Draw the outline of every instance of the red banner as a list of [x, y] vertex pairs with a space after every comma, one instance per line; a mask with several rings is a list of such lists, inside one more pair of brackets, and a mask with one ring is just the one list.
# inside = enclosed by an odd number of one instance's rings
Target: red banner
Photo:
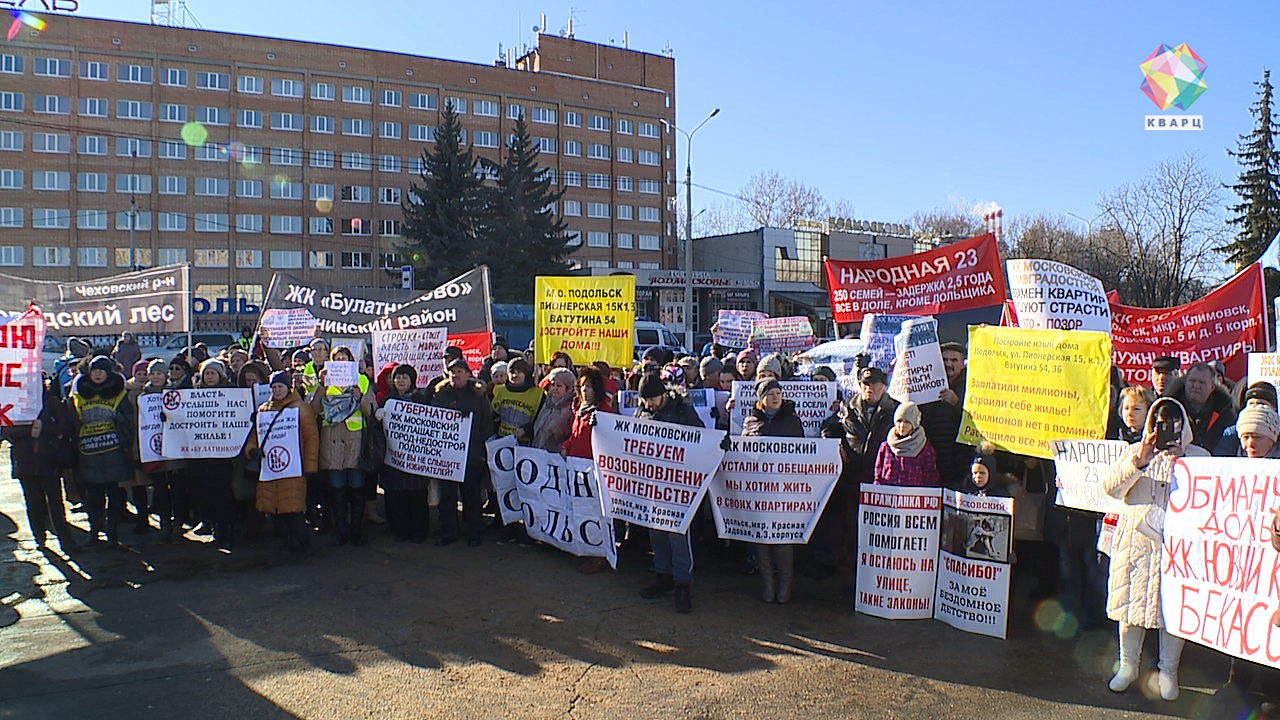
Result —
[[1150, 384], [1151, 363], [1155, 357], [1167, 355], [1179, 358], [1183, 371], [1196, 362], [1223, 361], [1228, 379], [1239, 379], [1246, 375], [1248, 352], [1266, 352], [1265, 295], [1261, 265], [1256, 263], [1201, 299], [1173, 308], [1142, 308], [1123, 305], [1116, 301], [1114, 293], [1109, 295], [1112, 319], [1113, 361], [1124, 373], [1127, 383]]
[[1000, 305], [1006, 300], [1005, 281], [995, 236], [989, 233], [922, 253], [870, 261], [825, 260], [824, 264], [834, 319], [841, 323], [860, 322], [866, 313], [929, 315]]

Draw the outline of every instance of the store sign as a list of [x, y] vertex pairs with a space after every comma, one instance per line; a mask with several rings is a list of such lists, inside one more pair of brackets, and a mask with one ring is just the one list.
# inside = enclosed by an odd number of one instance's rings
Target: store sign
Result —
[[[693, 271], [693, 286], [699, 288], [760, 288], [760, 278], [743, 274], [714, 273]], [[658, 271], [639, 271], [635, 272], [637, 285], [656, 287], [684, 287], [686, 283], [686, 272], [681, 270]]]

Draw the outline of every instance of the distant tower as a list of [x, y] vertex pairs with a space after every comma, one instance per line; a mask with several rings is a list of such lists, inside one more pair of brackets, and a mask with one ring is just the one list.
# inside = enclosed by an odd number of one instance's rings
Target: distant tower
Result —
[[188, 10], [185, 0], [151, 0], [151, 21], [153, 25], [203, 28], [195, 16]]

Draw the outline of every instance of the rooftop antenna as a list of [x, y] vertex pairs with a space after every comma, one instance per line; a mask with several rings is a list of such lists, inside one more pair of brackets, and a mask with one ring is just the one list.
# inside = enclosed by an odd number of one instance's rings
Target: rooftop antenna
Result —
[[195, 16], [187, 7], [186, 0], [151, 0], [151, 21], [153, 25], [187, 28], [192, 27], [199, 29], [204, 28]]
[[629, 49], [629, 35], [627, 31], [624, 31], [623, 36], [623, 40], [622, 47], [625, 49]]

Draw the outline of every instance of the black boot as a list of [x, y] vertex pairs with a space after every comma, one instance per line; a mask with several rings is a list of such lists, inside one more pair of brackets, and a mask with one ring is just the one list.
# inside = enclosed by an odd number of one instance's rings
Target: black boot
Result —
[[691, 592], [691, 585], [688, 583], [675, 584], [674, 603], [677, 612], [684, 613], [688, 613], [692, 611]]
[[362, 535], [362, 527], [365, 517], [365, 511], [364, 488], [354, 488], [349, 491], [348, 505], [349, 511], [349, 541], [352, 546], [362, 546], [364, 542]]
[[675, 587], [672, 574], [658, 574], [652, 584], [642, 589], [639, 594], [642, 598], [649, 599], [655, 599], [669, 592]]
[[234, 548], [233, 525], [230, 521], [223, 523], [219, 523], [215, 525], [215, 540], [218, 548], [224, 550], [230, 551]]
[[329, 515], [333, 518], [335, 530], [332, 540], [332, 545], [336, 547], [344, 545], [348, 542], [348, 520], [349, 490], [345, 488], [333, 488], [327, 510]]

